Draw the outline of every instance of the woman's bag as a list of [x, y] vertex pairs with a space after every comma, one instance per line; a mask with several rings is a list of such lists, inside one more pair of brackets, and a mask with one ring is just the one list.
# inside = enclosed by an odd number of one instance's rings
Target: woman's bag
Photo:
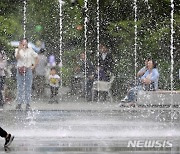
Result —
[[18, 67], [18, 71], [20, 75], [24, 75], [26, 73], [27, 69], [25, 66], [21, 66], [23, 67]]

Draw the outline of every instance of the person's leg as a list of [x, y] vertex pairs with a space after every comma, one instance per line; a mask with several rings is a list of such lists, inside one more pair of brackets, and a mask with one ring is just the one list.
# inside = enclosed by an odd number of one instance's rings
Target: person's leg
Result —
[[136, 89], [138, 88], [135, 87], [133, 88], [132, 88], [129, 90], [127, 95], [128, 99], [127, 98], [128, 102], [135, 102], [136, 94]]
[[6, 138], [8, 134], [5, 130], [0, 127], [0, 135], [2, 138]]
[[32, 89], [32, 85], [33, 77], [32, 70], [31, 69], [27, 69], [27, 71], [25, 77], [25, 102], [26, 104], [30, 104], [31, 102]]
[[104, 91], [103, 94], [103, 101], [106, 101], [108, 96], [108, 92], [106, 91]]
[[93, 80], [90, 80], [90, 78], [87, 82], [87, 100], [90, 101], [92, 100], [92, 90], [93, 84]]
[[39, 81], [38, 79], [39, 86], [39, 90], [41, 98], [43, 95], [44, 97], [44, 91], [45, 87], [44, 89], [45, 85], [45, 76], [39, 76]]
[[57, 99], [58, 95], [58, 89], [60, 88], [56, 87], [55, 88], [55, 102], [58, 103], [58, 97]]
[[80, 92], [82, 97], [86, 97], [87, 95], [87, 83], [85, 79], [83, 78], [79, 78], [78, 81], [78, 83], [80, 87]]
[[54, 87], [50, 86], [50, 92], [51, 90], [50, 99], [54, 98], [53, 97], [53, 88]]
[[10, 145], [14, 138], [14, 136], [10, 134], [8, 134], [5, 130], [0, 127], [0, 136], [3, 138], [5, 138], [5, 142], [4, 146], [6, 147]]
[[37, 75], [35, 75], [33, 79], [34, 90], [32, 90], [33, 95], [37, 97], [39, 97], [39, 76]]
[[50, 101], [53, 102], [55, 101], [56, 93], [56, 87], [52, 87], [51, 85], [51, 96]]
[[49, 103], [52, 103], [53, 95], [53, 88], [54, 87], [50, 86], [50, 94]]
[[0, 76], [0, 106], [3, 106], [4, 102], [2, 90], [3, 92], [4, 89], [5, 77], [4, 76]]
[[4, 101], [3, 97], [2, 90], [0, 90], [0, 106], [3, 106], [4, 105]]
[[54, 95], [57, 96], [58, 94], [58, 87], [55, 87], [54, 90]]
[[128, 93], [128, 102], [136, 102], [137, 98], [137, 94], [139, 90], [142, 90], [142, 86], [135, 86], [135, 87], [130, 89]]
[[36, 95], [36, 97], [42, 97], [44, 93], [45, 80], [46, 80], [44, 76], [38, 75], [36, 75], [35, 78], [33, 78], [34, 87], [35, 91], [34, 91]]
[[0, 89], [0, 106], [3, 106], [4, 103], [3, 98], [2, 91]]
[[21, 108], [21, 104], [24, 102], [25, 96], [25, 76], [20, 74], [19, 73], [17, 70], [17, 100], [18, 104], [16, 108], [19, 109]]
[[52, 97], [54, 97], [55, 93], [55, 87], [52, 87]]
[[73, 75], [71, 78], [70, 84], [70, 88], [72, 96], [74, 93], [75, 95], [75, 79]]
[[53, 92], [52, 99], [54, 103], [56, 100], [56, 87], [53, 87], [53, 91], [52, 89]]

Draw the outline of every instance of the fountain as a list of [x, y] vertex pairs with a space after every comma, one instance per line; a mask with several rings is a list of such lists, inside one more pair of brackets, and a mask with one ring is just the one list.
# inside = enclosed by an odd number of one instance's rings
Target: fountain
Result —
[[[59, 0], [59, 16], [60, 20], [59, 18], [60, 31], [60, 35], [59, 33], [60, 37], [59, 41], [60, 47], [59, 45], [60, 49], [60, 67], [64, 66], [63, 65], [62, 58], [62, 46], [63, 42], [61, 41], [63, 41], [62, 38], [63, 40], [62, 36], [63, 32], [62, 31], [62, 0]], [[62, 69], [60, 69], [60, 77], [61, 75], [60, 84], [61, 89], [62, 87], [62, 81], [63, 83], [62, 78]]]
[[135, 84], [136, 86], [136, 82], [137, 78], [136, 80], [137, 72], [137, 0], [134, 0], [134, 21], [135, 25], [134, 28], [135, 28], [134, 32], [135, 36], [134, 43], [134, 52], [135, 66]]
[[174, 86], [173, 79], [174, 63], [173, 53], [174, 47], [174, 43], [173, 45], [174, 41], [173, 37], [174, 33], [174, 2], [175, 1], [171, 0], [171, 41], [170, 50], [171, 64], [171, 76], [170, 74], [171, 82], [171, 92], [172, 92], [174, 88], [172, 87]]
[[87, 15], [88, 7], [88, 0], [85, 0], [84, 3], [84, 8], [85, 12], [83, 13], [85, 13], [84, 24], [84, 39], [85, 37], [84, 45], [85, 59], [85, 70], [84, 75], [85, 73], [84, 78], [85, 93], [85, 101], [87, 98], [87, 69], [86, 71], [87, 63], [86, 65], [87, 57], [87, 40], [88, 42], [87, 35], [87, 29], [88, 19]]
[[[14, 110], [13, 106], [8, 106], [2, 111], [0, 111], [0, 117], [1, 126], [6, 128], [15, 135], [15, 139], [10, 148], [11, 151], [19, 154], [26, 153], [40, 154], [45, 152], [52, 153], [75, 153], [82, 152], [87, 154], [92, 153], [97, 153], [101, 154], [106, 153], [133, 153], [147, 153], [151, 152], [160, 153], [178, 153], [179, 151], [178, 147], [180, 139], [179, 109], [170, 107], [170, 108], [156, 106], [154, 107], [120, 108], [116, 106], [118, 102], [100, 102], [98, 97], [98, 103], [94, 102], [88, 103], [84, 101], [87, 97], [86, 95], [84, 100], [77, 102], [73, 100], [70, 101], [61, 99], [60, 104], [49, 104], [46, 102], [34, 102], [33, 107], [33, 111], [27, 112], [26, 111], [20, 112]], [[138, 17], [137, 13], [139, 8], [136, 0], [132, 2], [134, 19], [133, 44], [134, 50], [132, 51], [134, 59], [134, 63], [133, 67], [135, 72], [135, 80], [136, 82], [138, 51], [140, 42], [138, 42]], [[65, 40], [63, 40], [64, 31], [63, 33], [63, 27], [65, 8], [62, 0], [58, 0], [59, 18], [58, 22], [59, 26], [59, 51], [61, 66], [62, 68], [65, 63], [62, 59], [64, 52], [64, 48]], [[171, 67], [171, 93], [173, 96], [173, 89], [174, 51], [174, 40], [173, 36], [174, 32], [174, 2], [171, 0], [171, 43], [170, 47]], [[84, 25], [84, 31], [83, 35], [84, 41], [85, 61], [87, 60], [88, 50], [88, 34], [89, 18], [88, 14], [91, 9], [88, 4], [91, 1], [84, 0], [83, 9], [85, 10]], [[100, 38], [100, 24], [100, 1], [96, 0], [95, 17], [96, 17], [95, 26], [97, 47], [97, 53], [99, 56]], [[24, 23], [24, 37], [26, 36], [27, 12], [26, 13], [27, 2], [24, 0], [24, 14], [23, 19]], [[151, 9], [148, 0], [143, 1], [148, 4], [148, 9]], [[4, 149], [0, 147], [0, 153], [4, 153]], [[87, 78], [87, 73], [85, 68], [85, 82]], [[173, 97], [171, 97], [171, 106], [174, 102]], [[151, 97], [149, 101], [154, 101], [155, 97]], [[73, 1], [74, 6], [78, 1]], [[63, 86], [61, 77], [61, 87]], [[158, 98], [163, 101], [162, 97]], [[63, 75], [61, 70], [60, 74]]]
[[[174, 88], [172, 87], [174, 86], [173, 79], [174, 63], [173, 53], [174, 49], [174, 43], [173, 45], [174, 41], [173, 37], [174, 31], [174, 2], [175, 1], [171, 0], [171, 42], [170, 49], [171, 65], [171, 72], [170, 76], [171, 82], [171, 106], [175, 105], [174, 104], [173, 97], [174, 99], [173, 94], [174, 96], [173, 92]], [[171, 128], [173, 132], [174, 128], [174, 123], [173, 125], [174, 120], [174, 116], [175, 114], [172, 107], [171, 108]]]
[[[97, 20], [96, 18], [97, 22], [97, 49], [98, 63], [97, 65], [99, 66], [99, 51], [100, 47], [99, 49], [100, 45], [100, 33], [99, 35], [100, 27], [100, 21], [99, 17], [100, 19], [99, 14], [99, 0], [97, 0], [96, 5], [97, 5], [96, 9], [97, 7], [96, 12], [96, 16]], [[99, 76], [100, 78], [99, 73], [100, 71], [98, 66], [98, 82], [99, 80]], [[99, 103], [99, 96], [100, 98], [99, 92], [97, 98], [98, 97], [97, 103], [98, 101]], [[98, 85], [97, 89], [98, 87], [98, 91], [99, 91], [99, 85]]]
[[24, 35], [23, 35], [25, 39], [26, 37], [26, 26], [27, 20], [26, 15], [27, 1], [25, 0], [22, 2], [24, 3], [23, 10], [23, 23]]

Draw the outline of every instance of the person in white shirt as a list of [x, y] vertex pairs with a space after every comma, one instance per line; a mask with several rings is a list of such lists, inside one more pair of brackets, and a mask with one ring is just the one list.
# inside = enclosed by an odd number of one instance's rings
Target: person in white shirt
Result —
[[21, 104], [24, 103], [26, 104], [26, 110], [28, 110], [30, 109], [31, 95], [32, 89], [32, 85], [33, 77], [32, 70], [34, 70], [38, 63], [38, 55], [33, 49], [28, 47], [28, 40], [25, 38], [20, 41], [18, 49], [15, 50], [15, 56], [17, 60], [17, 100], [18, 104], [16, 107], [16, 109], [21, 110]]
[[51, 92], [50, 99], [49, 103], [53, 103], [54, 102], [58, 103], [57, 97], [58, 93], [60, 78], [61, 77], [57, 74], [56, 69], [55, 67], [52, 67], [50, 73], [49, 79], [50, 87]]

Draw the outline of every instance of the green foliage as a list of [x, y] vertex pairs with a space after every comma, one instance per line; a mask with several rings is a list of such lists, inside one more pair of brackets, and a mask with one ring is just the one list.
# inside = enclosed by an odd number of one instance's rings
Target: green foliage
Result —
[[20, 35], [22, 33], [21, 28], [14, 18], [15, 17], [10, 17], [12, 16], [8, 17], [0, 16], [0, 25], [1, 23], [0, 30], [1, 37], [0, 38], [0, 42], [7, 43], [8, 43], [8, 39], [9, 41], [12, 37], [12, 35], [17, 34], [18, 36], [18, 34]]
[[9, 59], [10, 60], [14, 59], [14, 51], [10, 45], [9, 46], [10, 39], [11, 41], [14, 37], [19, 35], [19, 37], [22, 33], [22, 31], [21, 27], [14, 18], [14, 17], [9, 16], [9, 17], [4, 16], [0, 16], [0, 36], [1, 34], [0, 40], [0, 44], [4, 49], [6, 52], [6, 54]]
[[78, 2], [82, 7], [84, 3], [84, 0], [78, 0]]
[[78, 31], [77, 28], [78, 25], [82, 25], [83, 27], [83, 21], [84, 19], [82, 17], [82, 13], [79, 7], [78, 6], [72, 7], [69, 6], [71, 5], [66, 5], [63, 12], [64, 16], [63, 17], [63, 35], [64, 41], [72, 40], [75, 39], [82, 38], [81, 33], [82, 35], [82, 31]]
[[66, 86], [70, 85], [72, 75], [74, 74], [74, 69], [77, 65], [77, 61], [79, 60], [79, 55], [82, 51], [82, 50], [78, 48], [79, 49], [75, 49], [66, 51], [63, 52], [62, 63], [63, 61], [63, 67], [61, 68], [62, 74], [63, 85], [67, 85]]
[[69, 86], [70, 85], [71, 77], [73, 73], [73, 69], [69, 67], [63, 66], [64, 67], [60, 68], [60, 70], [62, 74], [62, 78], [63, 86]]

